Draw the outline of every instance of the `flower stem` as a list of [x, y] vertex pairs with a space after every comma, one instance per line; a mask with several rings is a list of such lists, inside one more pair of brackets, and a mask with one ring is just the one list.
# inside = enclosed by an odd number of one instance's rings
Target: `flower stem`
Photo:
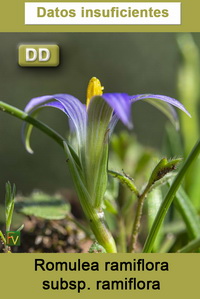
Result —
[[95, 236], [100, 245], [103, 246], [107, 253], [115, 253], [117, 252], [115, 242], [112, 236], [105, 223], [104, 218], [104, 214], [102, 210], [94, 208], [92, 205], [91, 201], [89, 200], [89, 196], [87, 195], [87, 191], [84, 186], [77, 186], [78, 182], [77, 180], [74, 180], [74, 182], [79, 198], [82, 208], [86, 217]]
[[[116, 253], [117, 251], [116, 247], [115, 242], [110, 232], [105, 224], [103, 216], [99, 217], [99, 212], [95, 210], [91, 208], [90, 213], [88, 216], [90, 216], [89, 223], [90, 221], [90, 226], [96, 238], [100, 245], [102, 245], [105, 249], [107, 253]], [[102, 212], [100, 212], [100, 213], [104, 213]]]
[[115, 242], [112, 236], [112, 235], [106, 226], [104, 220], [104, 215], [103, 211], [99, 208], [98, 209], [93, 206], [94, 201], [92, 201], [87, 189], [83, 180], [83, 175], [81, 174], [81, 170], [78, 168], [76, 163], [74, 160], [70, 149], [66, 142], [64, 142], [64, 146], [67, 157], [69, 160], [69, 165], [71, 173], [77, 193], [83, 210], [85, 215], [96, 238], [100, 245], [103, 246], [107, 253], [116, 253], [116, 247]]
[[115, 242], [112, 235], [107, 227], [105, 223], [103, 211], [101, 209], [97, 209], [93, 207], [92, 203], [89, 198], [89, 195], [84, 185], [82, 185], [80, 181], [79, 181], [73, 177], [74, 178], [74, 182], [83, 211], [97, 240], [100, 245], [103, 246], [107, 253], [116, 253], [117, 251]]
[[135, 218], [133, 225], [131, 236], [131, 239], [129, 245], [128, 252], [135, 252], [135, 248], [137, 243], [138, 235], [140, 227], [141, 221], [142, 213], [144, 202], [144, 201], [149, 190], [149, 185], [147, 185], [145, 189], [140, 196], [139, 194], [138, 197], [138, 201]]
[[78, 186], [77, 188], [77, 181], [74, 180], [74, 182], [80, 201], [82, 207], [85, 215], [96, 238], [98, 242], [101, 246], [103, 246], [107, 253], [115, 253], [117, 252], [115, 242], [112, 236], [105, 223], [104, 218], [104, 214], [102, 210], [97, 209], [93, 207], [85, 190], [84, 186]]

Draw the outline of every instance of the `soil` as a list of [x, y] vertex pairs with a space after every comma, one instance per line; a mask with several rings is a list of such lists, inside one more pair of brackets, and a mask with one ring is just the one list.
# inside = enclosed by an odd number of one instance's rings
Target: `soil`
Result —
[[[71, 213], [68, 217], [68, 219], [58, 220], [47, 220], [39, 218], [32, 216], [26, 216], [24, 219], [24, 227], [21, 233], [21, 242], [20, 246], [11, 246], [11, 252], [16, 253], [83, 253], [88, 252], [93, 242], [88, 236], [86, 232], [77, 225], [76, 222], [81, 223], [84, 228], [87, 228], [87, 224], [84, 220], [82, 212], [79, 203], [76, 198], [70, 196], [72, 200], [70, 200], [71, 208]], [[3, 245], [0, 241], [0, 253], [4, 252], [3, 249]]]

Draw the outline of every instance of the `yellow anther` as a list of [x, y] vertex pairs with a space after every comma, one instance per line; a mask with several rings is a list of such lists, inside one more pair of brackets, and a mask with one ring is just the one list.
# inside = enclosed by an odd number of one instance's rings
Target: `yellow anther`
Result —
[[87, 95], [86, 106], [88, 107], [89, 104], [92, 97], [97, 96], [101, 96], [103, 93], [103, 89], [105, 88], [101, 86], [101, 82], [96, 77], [92, 77], [89, 82], [87, 90]]

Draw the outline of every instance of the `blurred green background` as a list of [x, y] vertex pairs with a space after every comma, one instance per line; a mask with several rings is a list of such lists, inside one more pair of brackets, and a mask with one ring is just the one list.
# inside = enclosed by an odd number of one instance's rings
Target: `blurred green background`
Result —
[[[125, 92], [130, 94], [147, 93], [162, 94], [177, 98], [177, 73], [180, 62], [180, 58], [175, 33], [60, 33], [31, 33], [27, 34], [21, 33], [14, 34], [0, 33], [0, 100], [4, 101], [23, 109], [29, 100], [34, 97], [48, 94], [61, 93], [70, 93], [85, 102], [86, 90], [89, 79], [93, 76], [99, 77], [106, 92]], [[21, 134], [22, 122], [4, 113], [0, 113], [0, 201], [4, 202], [5, 182], [9, 180], [15, 183], [18, 191], [26, 195], [34, 189], [40, 189], [47, 192], [54, 192], [59, 189], [71, 187], [72, 183], [65, 157], [61, 149], [50, 139], [34, 128], [32, 139], [32, 146], [35, 152], [33, 156], [26, 152], [22, 143]], [[134, 131], [138, 138], [143, 144], [159, 148], [162, 144], [166, 119], [161, 113], [148, 104], [138, 102], [133, 107]], [[29, 43], [35, 44], [42, 43], [57, 43], [60, 47], [60, 66], [53, 68], [23, 68], [18, 66], [18, 44]], [[68, 125], [66, 116], [60, 112], [50, 108], [41, 112], [40, 119], [64, 135], [68, 133]], [[195, 41], [200, 48], [200, 33], [192, 34]], [[190, 112], [190, 98], [186, 107]], [[124, 126], [118, 123], [117, 130]]]

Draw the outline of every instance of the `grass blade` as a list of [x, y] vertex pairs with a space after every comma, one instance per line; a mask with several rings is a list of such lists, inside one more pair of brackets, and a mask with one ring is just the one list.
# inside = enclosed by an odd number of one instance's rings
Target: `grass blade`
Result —
[[176, 196], [174, 202], [174, 203], [176, 207], [180, 213], [184, 221], [187, 228], [188, 233], [191, 239], [194, 239], [200, 236], [200, 221], [195, 209], [192, 203], [189, 198], [185, 192], [183, 188], [180, 188], [176, 194]]
[[194, 251], [198, 249], [199, 247], [200, 249], [200, 237], [198, 238], [193, 240], [177, 252], [182, 253], [186, 253]]

